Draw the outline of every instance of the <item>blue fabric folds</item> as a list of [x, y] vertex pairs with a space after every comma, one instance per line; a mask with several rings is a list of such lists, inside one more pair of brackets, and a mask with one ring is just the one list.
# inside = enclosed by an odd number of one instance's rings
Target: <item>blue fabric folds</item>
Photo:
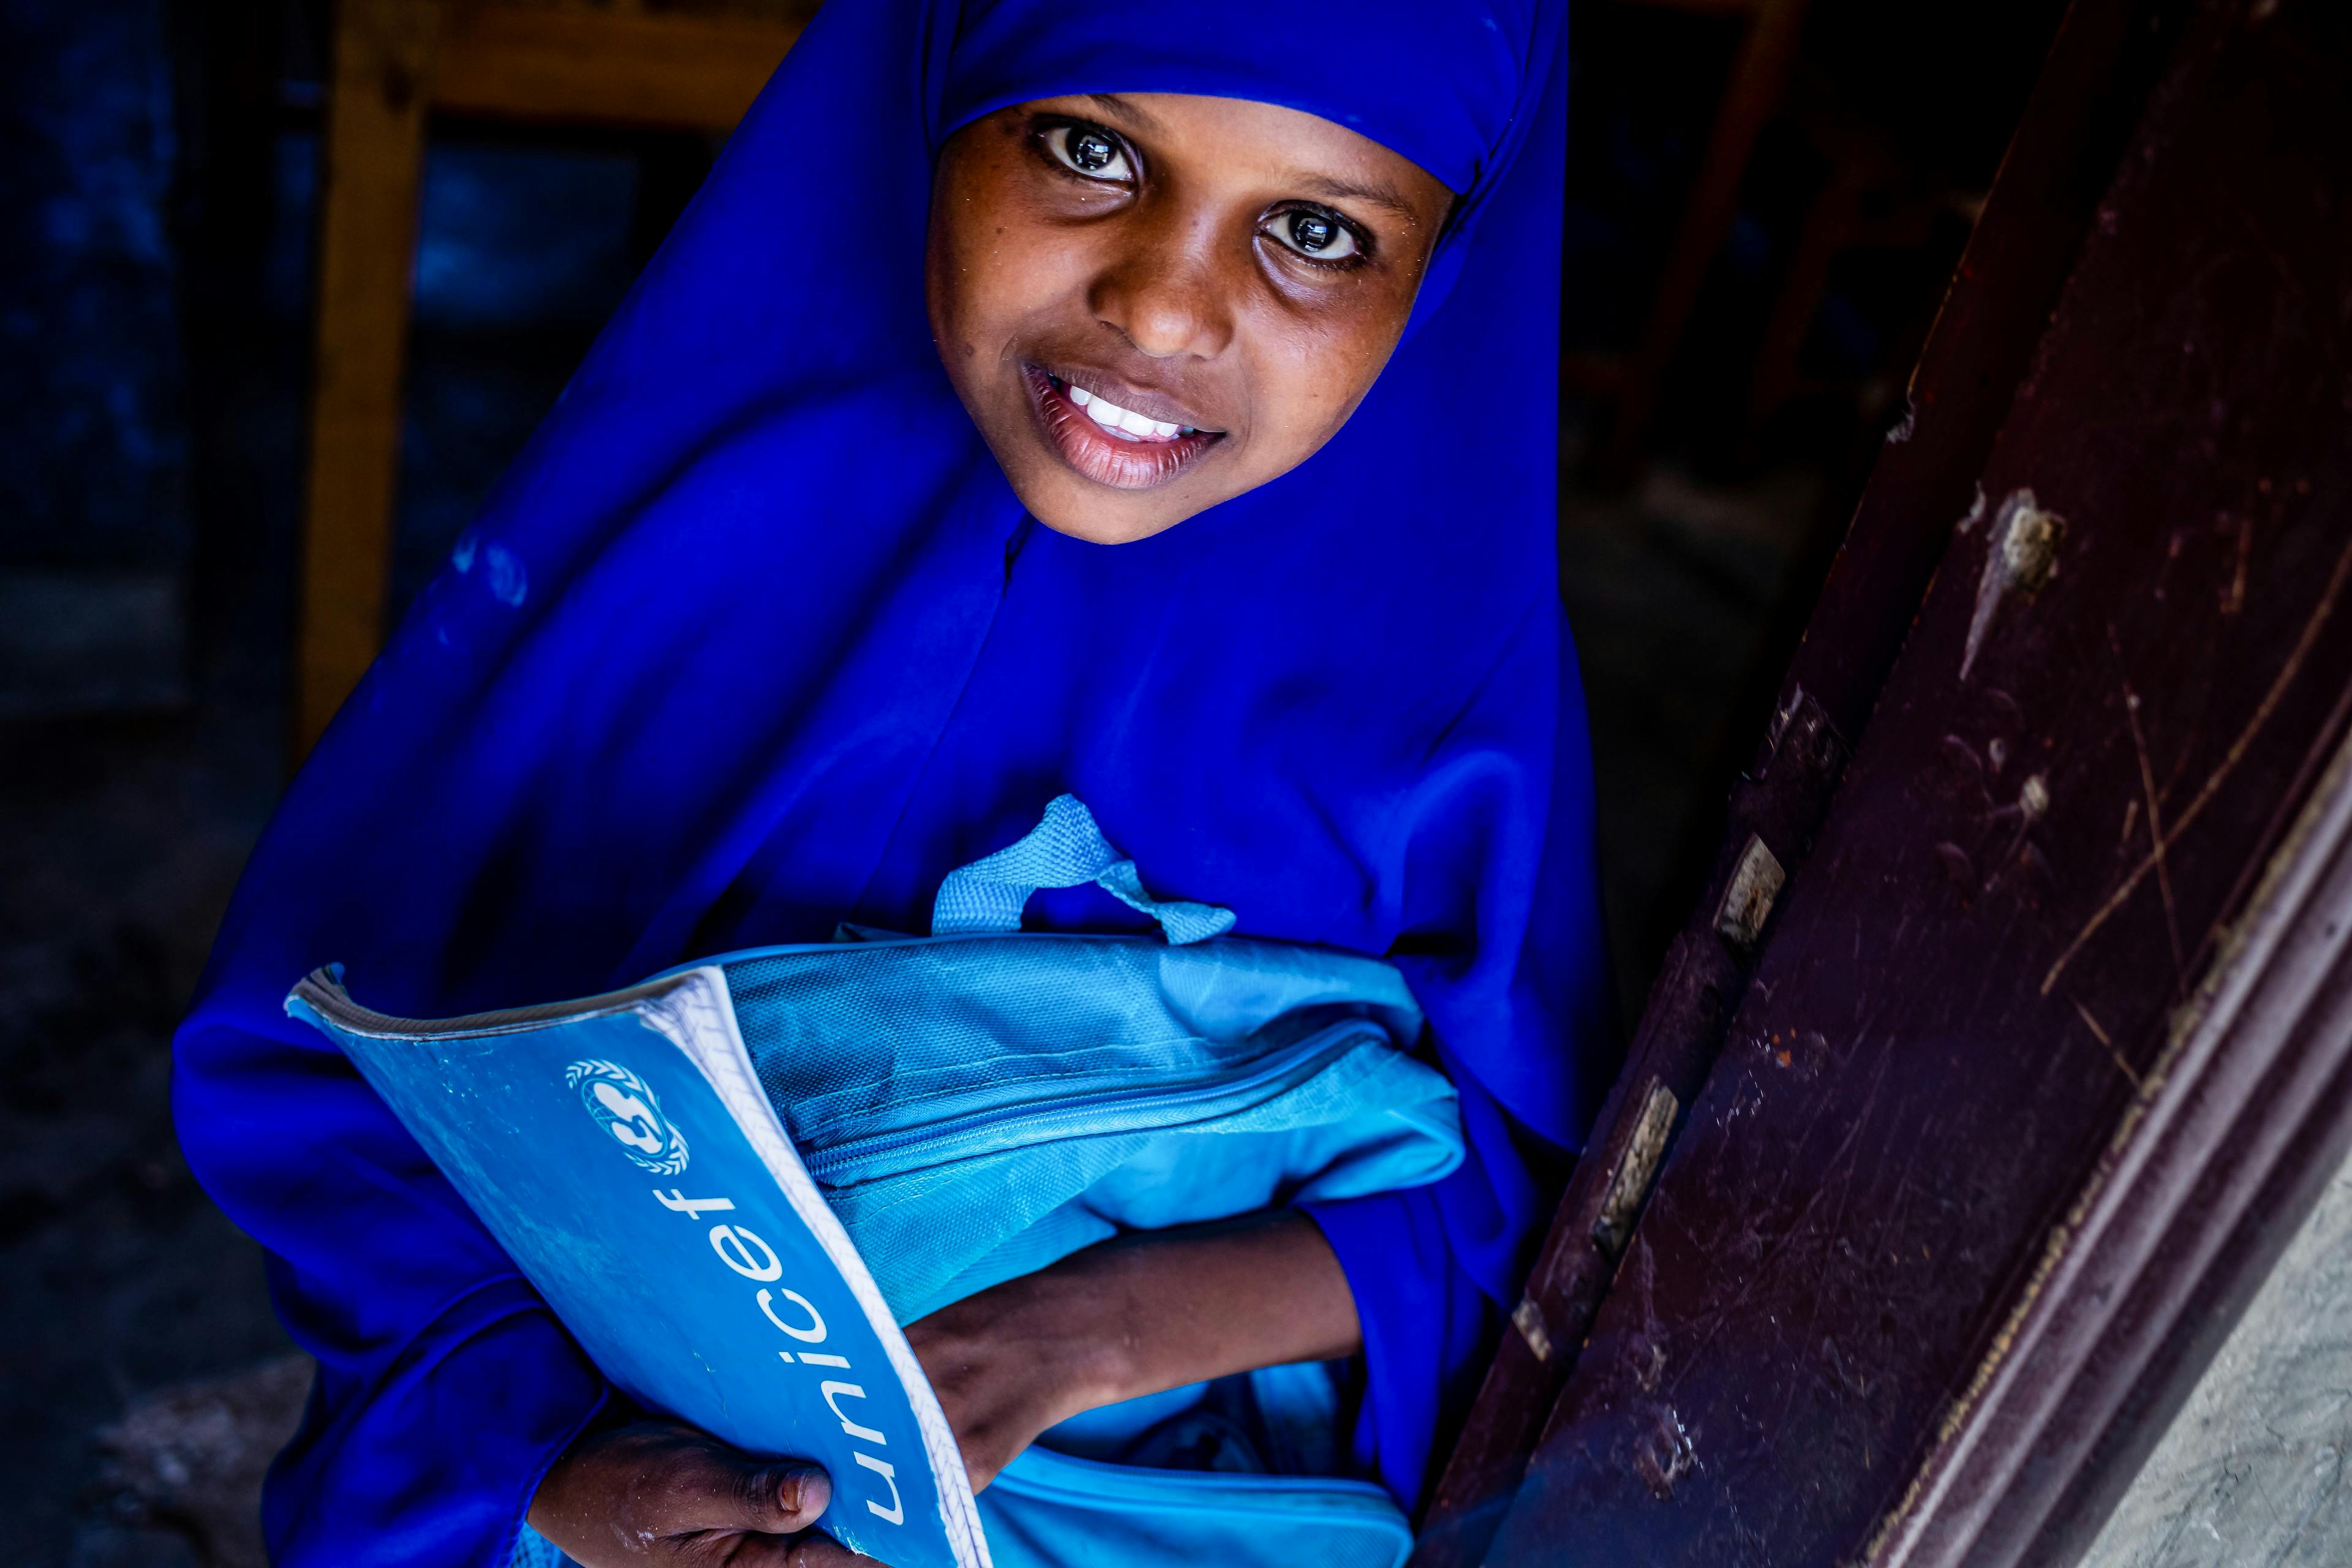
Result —
[[[176, 1049], [175, 1110], [186, 1157], [211, 1194], [269, 1250], [278, 1309], [323, 1370], [309, 1419], [273, 1472], [264, 1519], [278, 1563], [491, 1564], [508, 1549], [540, 1475], [606, 1397], [601, 1382], [445, 1182], [339, 1055], [278, 1010], [289, 983], [341, 961], [387, 1011], [440, 1016], [606, 989], [700, 954], [829, 937], [841, 921], [919, 931], [948, 870], [1017, 841], [1051, 798], [1076, 792], [1167, 898], [1234, 910], [1237, 933], [1391, 957], [1413, 991], [1462, 1098], [1471, 1157], [1433, 1187], [1312, 1207], [1349, 1275], [1370, 1347], [1360, 1457], [1403, 1500], [1418, 1495], [1440, 1411], [1463, 1384], [1544, 1215], [1544, 1189], [1606, 1084], [1615, 1043], [1601, 965], [1583, 709], [1554, 585], [1554, 371], [1565, 74], [1560, 0], [1382, 0], [1347, 11], [1280, 0], [1202, 0], [1166, 29], [1040, 0], [860, 0], [819, 13], [538, 435], [315, 751], [254, 855]], [[1124, 89], [1234, 94], [1313, 109], [1407, 153], [1462, 194], [1405, 340], [1348, 426], [1297, 471], [1151, 539], [1105, 549], [1031, 525], [940, 370], [923, 308], [923, 232], [936, 148], [962, 121], [1012, 97]], [[1090, 882], [1034, 897], [1033, 928], [1139, 931], [1150, 919]]]
[[1018, 931], [1027, 899], [1040, 888], [1069, 888], [1091, 881], [1130, 908], [1153, 917], [1171, 943], [1183, 945], [1224, 933], [1235, 924], [1233, 910], [1181, 900], [1154, 899], [1143, 887], [1136, 865], [1108, 844], [1091, 814], [1074, 795], [1063, 795], [1049, 802], [1039, 826], [1016, 843], [947, 875], [932, 905], [931, 930], [934, 935]]

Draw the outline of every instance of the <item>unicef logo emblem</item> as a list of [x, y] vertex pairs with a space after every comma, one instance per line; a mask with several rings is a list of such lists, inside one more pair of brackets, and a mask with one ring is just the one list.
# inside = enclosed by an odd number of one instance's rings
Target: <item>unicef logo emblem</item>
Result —
[[565, 1071], [566, 1085], [577, 1089], [588, 1112], [623, 1148], [632, 1161], [647, 1171], [660, 1175], [677, 1175], [686, 1169], [689, 1154], [683, 1136], [666, 1119], [651, 1089], [635, 1073], [612, 1062], [587, 1060], [573, 1063]]

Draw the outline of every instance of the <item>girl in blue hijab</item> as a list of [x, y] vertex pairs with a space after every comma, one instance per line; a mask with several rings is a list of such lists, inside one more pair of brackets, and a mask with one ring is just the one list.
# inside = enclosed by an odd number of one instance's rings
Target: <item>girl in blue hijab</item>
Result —
[[[187, 1157], [211, 1194], [268, 1249], [278, 1308], [320, 1368], [305, 1423], [271, 1473], [264, 1522], [279, 1563], [496, 1564], [530, 1519], [583, 1561], [811, 1562], [824, 1477], [722, 1450], [696, 1433], [629, 1424], [602, 1378], [399, 1123], [332, 1047], [280, 1009], [292, 980], [341, 960], [372, 1006], [415, 1017], [456, 1015], [605, 990], [702, 954], [828, 938], [841, 921], [919, 931], [942, 874], [1019, 837], [1055, 795], [1076, 793], [1160, 895], [1233, 907], [1242, 933], [1391, 957], [1429, 1015], [1433, 1057], [1460, 1089], [1470, 1159], [1437, 1185], [1096, 1248], [910, 1328], [978, 1482], [1076, 1408], [1246, 1367], [1361, 1352], [1356, 1461], [1413, 1507], [1444, 1418], [1463, 1405], [1614, 1051], [1601, 954], [1583, 710], [1555, 586], [1555, 352], [1566, 57], [1558, 0], [1386, 0], [1349, 7], [1244, 0], [1147, 9], [1008, 0], [835, 0], [806, 32], [545, 426], [315, 751], [253, 858], [177, 1048], [175, 1110]], [[1146, 920], [1089, 886], [1033, 900], [1033, 927], [1129, 931]]]

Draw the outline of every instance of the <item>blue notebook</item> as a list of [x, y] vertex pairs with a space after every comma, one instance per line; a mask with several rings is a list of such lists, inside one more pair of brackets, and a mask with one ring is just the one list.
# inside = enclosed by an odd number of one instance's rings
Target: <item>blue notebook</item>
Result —
[[723, 970], [712, 964], [577, 1003], [430, 1022], [388, 1018], [353, 1004], [331, 971], [312, 974], [289, 996], [288, 1009], [333, 1037], [446, 1173], [606, 1375], [630, 1396], [752, 1452], [808, 1457], [834, 1477], [834, 1497], [820, 1526], [845, 1545], [898, 1568], [985, 1568], [991, 1560], [951, 1430], [882, 1294], [785, 1133], [738, 1034]]

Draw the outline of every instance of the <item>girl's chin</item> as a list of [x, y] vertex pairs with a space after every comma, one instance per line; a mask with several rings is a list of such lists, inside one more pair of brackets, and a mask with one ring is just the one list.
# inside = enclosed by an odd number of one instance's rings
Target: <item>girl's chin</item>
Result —
[[1130, 544], [1167, 531], [1194, 515], [1191, 510], [1167, 515], [1153, 514], [1141, 519], [1107, 519], [1099, 508], [1088, 509], [1075, 521], [1062, 521], [1033, 509], [1032, 515], [1045, 527], [1055, 532], [1087, 543], [1106, 546]]
[[1024, 366], [1023, 378], [1046, 441], [1071, 469], [1090, 481], [1121, 490], [1146, 490], [1170, 483], [1224, 439], [1223, 433], [1204, 431], [1161, 439], [1129, 437], [1108, 431], [1069, 397], [1067, 388], [1034, 367]]

